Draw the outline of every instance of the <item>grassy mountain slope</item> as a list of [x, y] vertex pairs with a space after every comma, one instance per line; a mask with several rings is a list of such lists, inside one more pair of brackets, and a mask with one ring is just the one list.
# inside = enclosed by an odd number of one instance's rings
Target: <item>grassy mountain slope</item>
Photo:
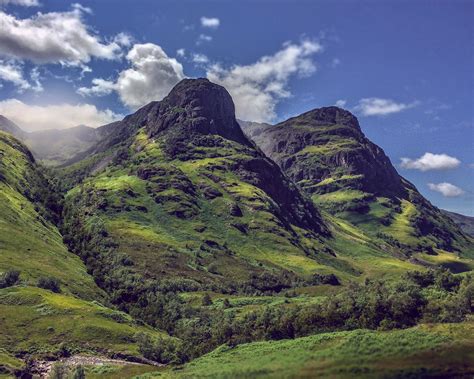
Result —
[[290, 340], [251, 343], [234, 347], [224, 346], [186, 365], [181, 370], [166, 370], [140, 376], [142, 378], [287, 378], [329, 377], [334, 378], [347, 378], [362, 377], [366, 378], [417, 377], [460, 377], [472, 375], [474, 368], [473, 341], [468, 336], [474, 332], [472, 322], [462, 324], [439, 324], [423, 325], [408, 329], [392, 331], [376, 331], [358, 330], [346, 332], [326, 333]]
[[[471, 269], [474, 247], [472, 240], [457, 227], [454, 222], [423, 198], [413, 185], [399, 175], [382, 149], [371, 142], [364, 136], [356, 118], [348, 112], [335, 107], [330, 107], [313, 110], [274, 126], [249, 123], [242, 123], [244, 130], [268, 156], [274, 160], [313, 200], [315, 204], [340, 220], [344, 220], [377, 243], [380, 249], [425, 265], [433, 263], [431, 256], [439, 256], [438, 263], [444, 263], [449, 266], [452, 260], [459, 260], [456, 270], [463, 271]], [[450, 259], [446, 252], [454, 253]]]
[[[234, 118], [232, 99], [222, 88], [205, 80], [181, 81], [163, 102], [145, 107], [147, 115], [142, 117], [143, 110], [125, 120], [129, 124], [131, 118], [143, 120], [144, 125], [119, 148], [115, 145], [100, 161], [110, 162], [106, 168], [87, 177], [66, 194], [66, 222], [71, 228], [67, 237], [76, 245], [73, 234], [79, 226], [87, 230], [92, 222], [106, 234], [117, 254], [123, 254], [133, 262], [133, 269], [152, 279], [185, 278], [210, 286], [249, 286], [264, 290], [288, 284], [298, 277], [305, 277], [319, 270], [334, 271], [335, 259], [322, 244], [322, 237], [327, 234], [326, 228], [315, 208], [280, 171], [277, 166], [254, 148], [242, 133]], [[82, 164], [94, 172], [96, 163], [83, 162], [76, 165], [79, 171]], [[70, 177], [74, 177], [74, 169], [68, 168]], [[265, 278], [266, 273], [271, 275], [271, 279]]]
[[[119, 353], [139, 356], [135, 336], [138, 331], [157, 336], [162, 334], [148, 327], [140, 326], [129, 316], [101, 305], [107, 303], [106, 294], [97, 286], [80, 259], [68, 251], [54, 223], [56, 217], [51, 189], [48, 182], [26, 147], [7, 133], [0, 132], [0, 271], [2, 275], [13, 270], [20, 271], [20, 280], [11, 287], [0, 289], [0, 346], [3, 350], [0, 354], [0, 371], [19, 369], [25, 364], [14, 356], [22, 358], [26, 355], [59, 354], [60, 346], [63, 341], [72, 351], [95, 351]], [[36, 287], [39, 278], [52, 277], [58, 280], [61, 293], [56, 293]]]

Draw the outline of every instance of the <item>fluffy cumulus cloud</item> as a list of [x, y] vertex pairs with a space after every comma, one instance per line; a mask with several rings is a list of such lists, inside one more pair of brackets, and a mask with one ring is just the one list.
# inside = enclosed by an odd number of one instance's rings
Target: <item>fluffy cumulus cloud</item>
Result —
[[131, 67], [121, 72], [115, 82], [97, 78], [92, 81], [92, 87], [82, 87], [77, 90], [81, 95], [94, 95], [98, 96], [107, 94], [116, 91], [123, 103], [132, 109], [136, 109], [154, 100], [160, 100], [167, 95], [174, 85], [184, 78], [183, 67], [177, 60], [168, 56], [160, 46], [150, 43], [145, 44], [135, 44], [129, 52], [126, 57], [129, 62]]
[[14, 122], [24, 129], [29, 131], [49, 129], [63, 129], [79, 125], [87, 125], [93, 127], [97, 127], [122, 118], [124, 116], [115, 113], [107, 109], [102, 111], [97, 109], [94, 105], [88, 104], [80, 104], [74, 105], [70, 104], [48, 105], [44, 106], [34, 105], [29, 105], [17, 99], [0, 100], [0, 113]]
[[286, 43], [281, 50], [272, 55], [263, 57], [253, 64], [245, 65], [235, 65], [229, 68], [225, 68], [218, 64], [213, 65], [208, 68], [207, 76], [209, 80], [224, 86], [232, 95], [236, 108], [237, 117], [246, 120], [250, 120], [258, 122], [270, 122], [276, 118], [275, 107], [281, 99], [292, 96], [287, 87], [290, 77], [294, 75], [305, 76], [310, 75], [316, 71], [316, 67], [311, 57], [316, 53], [322, 50], [322, 46], [317, 42], [306, 40], [298, 44]]
[[438, 192], [442, 194], [443, 196], [448, 197], [458, 197], [464, 194], [465, 192], [460, 188], [450, 183], [444, 182], [440, 183], [428, 183], [428, 186], [430, 190]]
[[372, 97], [374, 98], [364, 98], [360, 100], [358, 105], [355, 108], [355, 110], [361, 112], [362, 115], [367, 116], [383, 116], [395, 113], [398, 113], [407, 109], [412, 108], [417, 105], [417, 102], [408, 103], [397, 103], [396, 101], [389, 99], [378, 98]]
[[337, 107], [344, 108], [346, 106], [347, 102], [346, 100], [340, 99], [338, 100], [337, 100], [335, 104]]
[[211, 17], [213, 18], [207, 17], [201, 17], [200, 21], [202, 26], [208, 28], [218, 28], [220, 24], [220, 20], [217, 18]]
[[83, 15], [91, 10], [78, 4], [74, 4], [71, 11], [63, 12], [38, 13], [32, 17], [21, 19], [0, 10], [0, 56], [21, 60], [28, 60], [38, 63], [58, 63], [71, 66], [83, 66], [93, 58], [114, 59], [120, 56], [123, 44], [127, 45], [130, 41], [123, 32], [110, 42], [105, 42], [84, 23]]
[[444, 170], [457, 168], [461, 163], [459, 159], [450, 156], [446, 154], [435, 154], [428, 152], [424, 154], [424, 155], [417, 159], [401, 158], [401, 167], [407, 169], [413, 169], [422, 171], [437, 170]]

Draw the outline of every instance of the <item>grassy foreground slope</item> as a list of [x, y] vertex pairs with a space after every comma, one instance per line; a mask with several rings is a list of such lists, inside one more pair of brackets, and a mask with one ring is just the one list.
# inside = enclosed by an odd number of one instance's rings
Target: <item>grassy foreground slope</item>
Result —
[[[53, 201], [48, 183], [27, 148], [7, 133], [0, 132], [0, 277], [8, 272], [20, 271], [19, 280], [10, 287], [0, 289], [0, 372], [13, 372], [23, 368], [25, 356], [59, 355], [65, 347], [72, 351], [90, 351], [139, 356], [135, 337], [139, 331], [156, 337], [162, 334], [148, 327], [140, 326], [128, 315], [105, 307], [107, 297], [90, 276], [80, 258], [69, 252], [62, 241], [62, 237], [54, 223]], [[61, 294], [36, 287], [40, 278], [55, 278], [59, 284]]]
[[315, 377], [334, 378], [348, 378], [361, 377], [365, 378], [416, 377], [466, 377], [474, 373], [474, 340], [470, 337], [474, 332], [474, 325], [471, 321], [458, 324], [423, 324], [409, 329], [386, 331], [357, 330], [345, 332], [326, 333], [290, 340], [272, 341], [251, 343], [232, 347], [224, 346], [178, 369], [172, 369], [145, 375], [139, 378], [311, 378]]

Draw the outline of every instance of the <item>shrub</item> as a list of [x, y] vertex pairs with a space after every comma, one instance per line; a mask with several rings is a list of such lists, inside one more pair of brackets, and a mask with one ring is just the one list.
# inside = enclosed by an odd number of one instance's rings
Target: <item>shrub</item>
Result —
[[153, 341], [149, 335], [141, 333], [137, 336], [137, 340], [139, 348], [139, 352], [146, 358], [156, 362], [166, 364], [170, 363], [177, 364], [184, 362], [185, 358], [183, 354], [182, 344], [179, 340], [171, 338], [159, 338]]
[[13, 286], [14, 285], [18, 282], [20, 274], [20, 272], [16, 270], [8, 270], [0, 276], [0, 288], [4, 288]]
[[51, 277], [42, 277], [40, 278], [39, 278], [37, 286], [40, 288], [46, 289], [51, 291], [55, 293], [59, 293], [61, 292], [60, 285], [59, 281], [55, 278]]
[[204, 306], [208, 306], [213, 304], [212, 300], [209, 294], [207, 293], [206, 292], [202, 299], [202, 305]]

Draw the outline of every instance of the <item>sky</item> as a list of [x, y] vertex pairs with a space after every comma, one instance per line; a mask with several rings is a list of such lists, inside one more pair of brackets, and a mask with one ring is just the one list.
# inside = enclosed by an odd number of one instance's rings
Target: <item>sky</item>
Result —
[[414, 183], [422, 194], [439, 207], [474, 217], [474, 2], [469, 0], [299, 1], [179, 1], [111, 0], [70, 2], [62, 0], [0, 0], [0, 112], [26, 130], [72, 127], [81, 124], [96, 127], [121, 118], [149, 102], [162, 99], [177, 82], [186, 77], [205, 77], [227, 88], [235, 101], [237, 117], [246, 120], [275, 123], [320, 106], [337, 105], [349, 110], [357, 116], [365, 135], [383, 148], [401, 175]]

